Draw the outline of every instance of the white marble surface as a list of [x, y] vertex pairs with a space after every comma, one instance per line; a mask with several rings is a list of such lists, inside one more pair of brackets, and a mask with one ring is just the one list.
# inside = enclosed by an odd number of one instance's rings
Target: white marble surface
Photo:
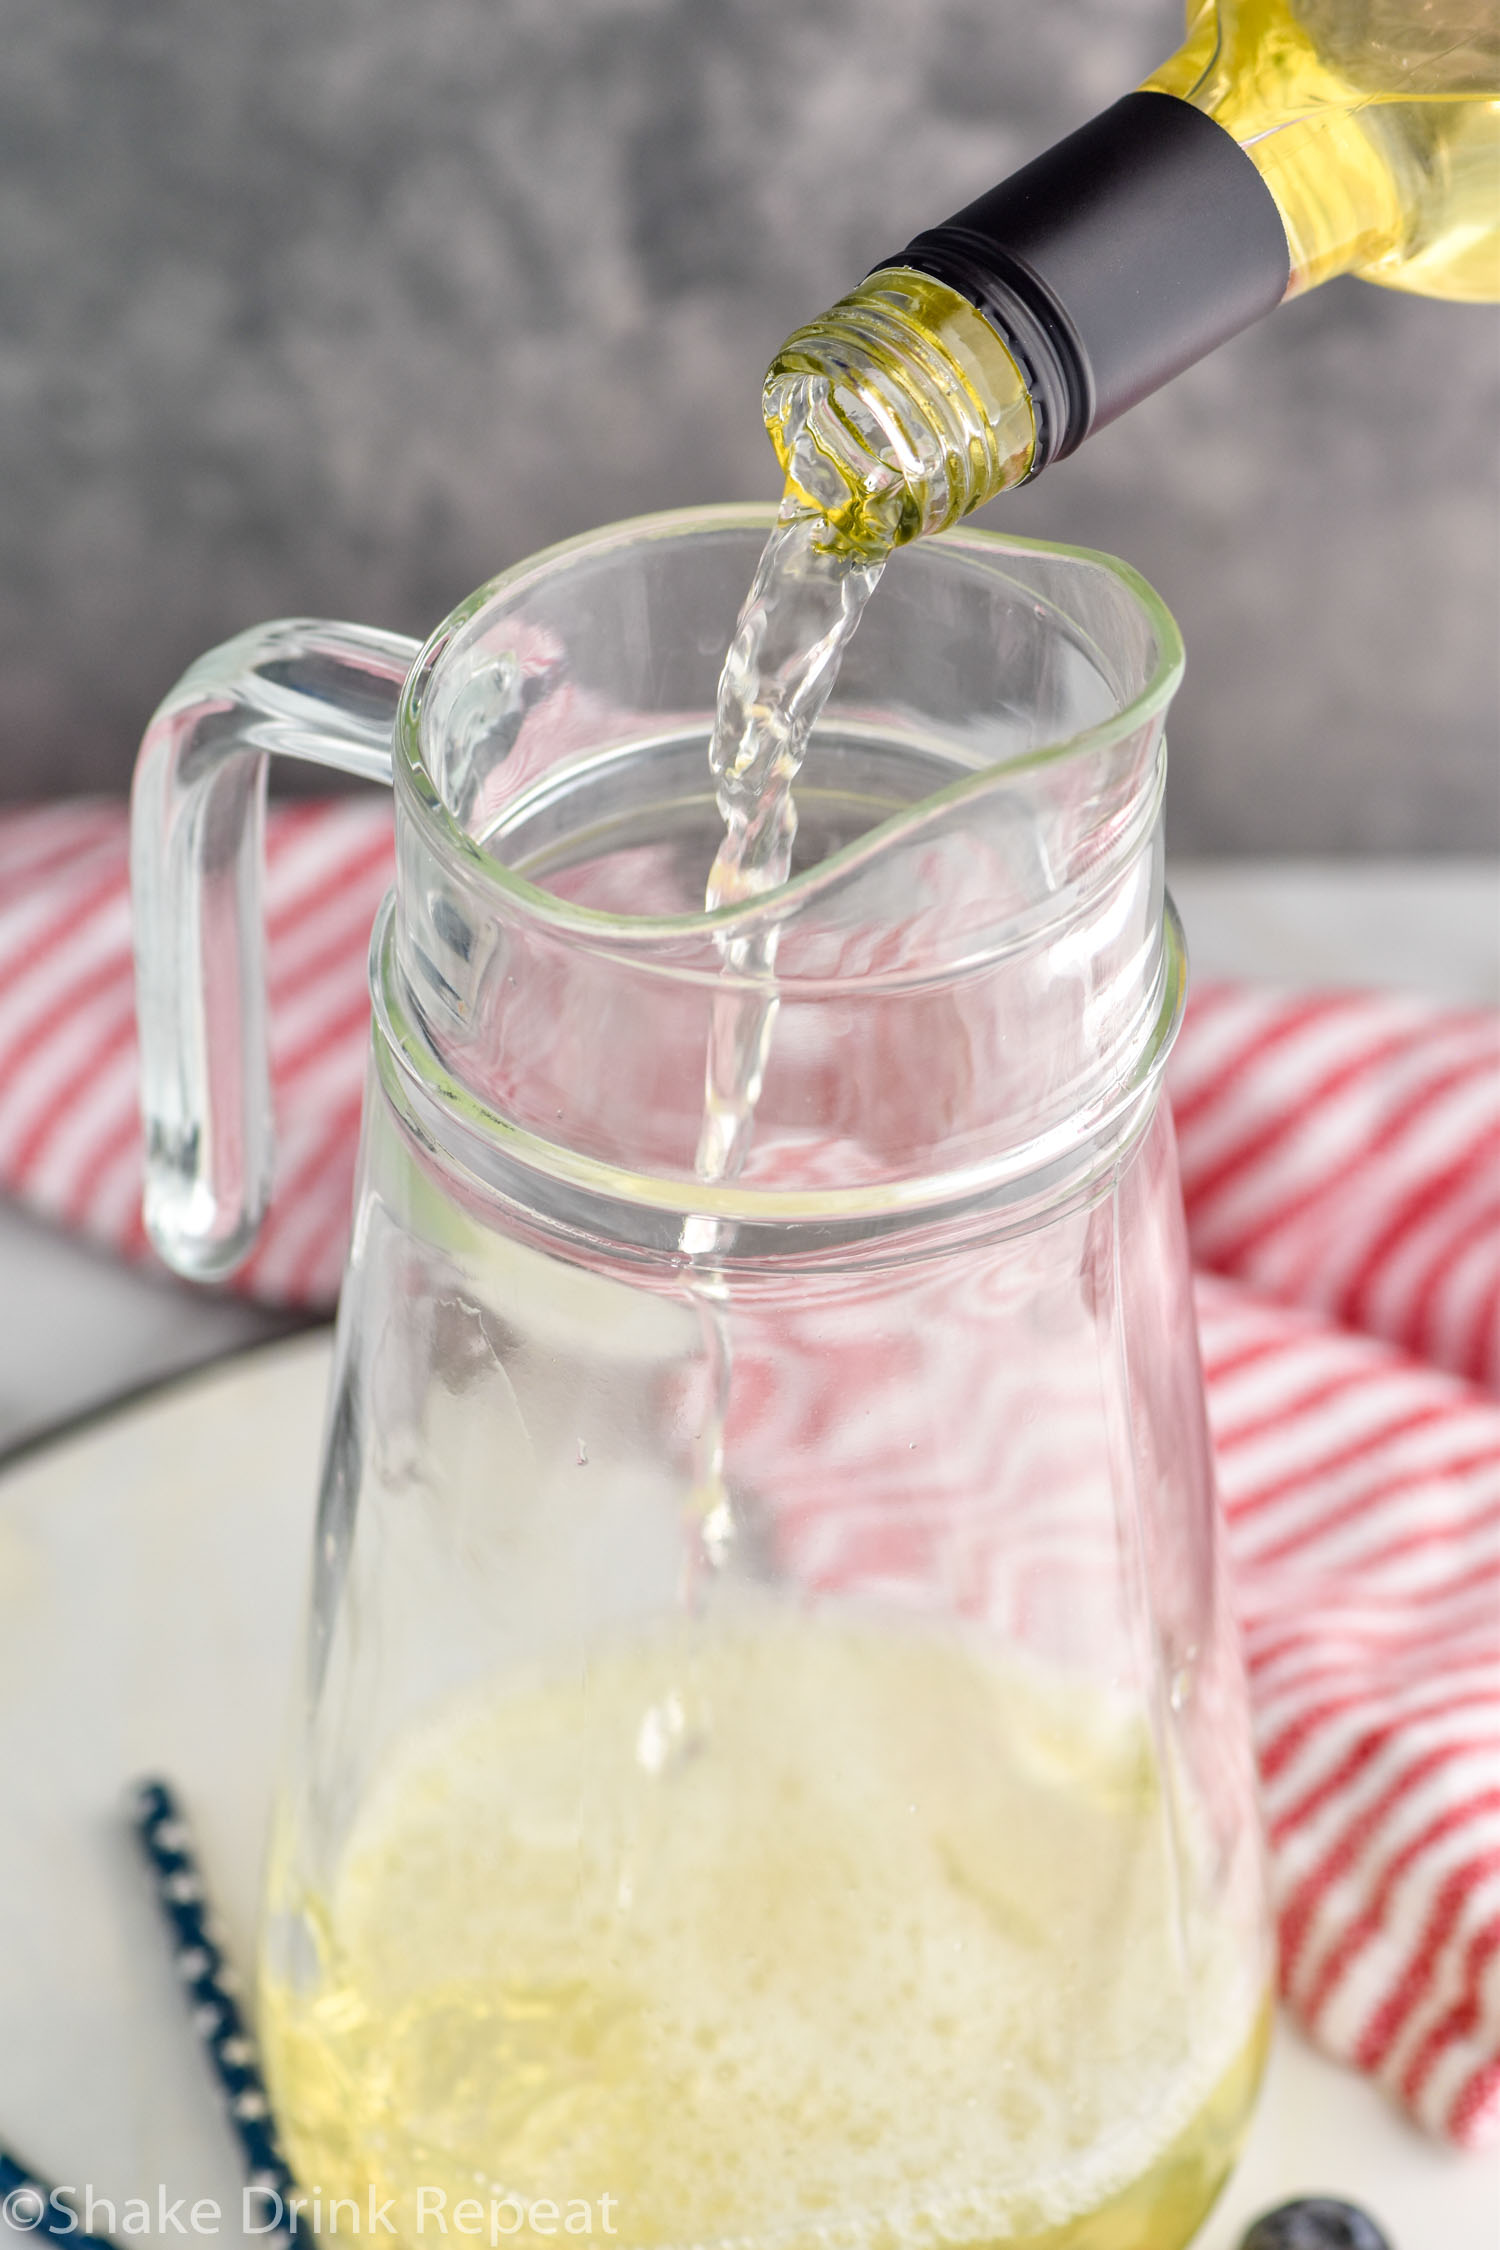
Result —
[[[231, 1958], [250, 1960], [265, 1822], [282, 1728], [310, 1534], [312, 1487], [330, 1345], [322, 1335], [291, 1340], [191, 1379], [17, 1465], [0, 1479], [0, 1767], [6, 1775], [6, 1819], [0, 1823], [0, 2116], [9, 2143], [52, 2177], [110, 2195], [216, 2200], [227, 2217], [217, 2240], [240, 2246], [239, 2184], [227, 2128], [217, 2111], [119, 1811], [130, 1781], [154, 1770], [174, 1778], [195, 1821], [206, 1878], [227, 1927]], [[1381, 2217], [1395, 2250], [1495, 2250], [1500, 2228], [1495, 2166], [1427, 2143], [1367, 2083], [1329, 2064], [1282, 2023], [1248, 2151], [1196, 2250], [1233, 2250], [1251, 2216], [1300, 2192], [1353, 2195]]]
[[287, 1323], [240, 1299], [199, 1289], [160, 1272], [131, 1269], [102, 1249], [76, 1240], [0, 1201], [0, 1451], [41, 1437], [48, 1429], [149, 1383], [282, 1332]]
[[[1500, 1002], [1500, 861], [1478, 858], [1434, 860], [1322, 861], [1174, 861], [1169, 879], [1187, 930], [1193, 975], [1251, 977], [1292, 986], [1325, 983], [1389, 985], [1466, 1003]], [[127, 1270], [97, 1250], [68, 1240], [0, 1203], [0, 1454], [131, 1390], [285, 1330], [287, 1323], [230, 1297], [201, 1292], [162, 1275]]]

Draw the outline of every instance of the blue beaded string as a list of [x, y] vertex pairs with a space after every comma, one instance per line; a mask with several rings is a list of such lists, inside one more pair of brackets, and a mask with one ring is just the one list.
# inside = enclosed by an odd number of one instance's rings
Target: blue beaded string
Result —
[[279, 2144], [253, 2041], [247, 2032], [237, 1998], [240, 1980], [221, 1950], [222, 1929], [210, 1907], [194, 1855], [190, 1832], [170, 1786], [155, 1778], [138, 1784], [133, 1792], [134, 1828], [152, 1873], [158, 1902], [169, 1932], [177, 1971], [243, 2156], [247, 2186], [265, 2198], [264, 2213], [268, 2218], [278, 2197], [282, 2223], [256, 2236], [273, 2250], [295, 2243], [316, 2250], [312, 2229], [289, 2205], [299, 2191]]

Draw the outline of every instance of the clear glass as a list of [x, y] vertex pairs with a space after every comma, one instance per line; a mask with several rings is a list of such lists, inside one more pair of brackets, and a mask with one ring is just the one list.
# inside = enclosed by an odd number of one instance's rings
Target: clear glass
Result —
[[[718, 667], [771, 516], [736, 509], [650, 519], [578, 540], [496, 580], [434, 635], [403, 688], [394, 741], [399, 876], [372, 946], [373, 1041], [355, 1219], [326, 1439], [306, 1664], [273, 1839], [260, 1989], [261, 2035], [285, 2143], [308, 2193], [387, 2202], [406, 2243], [448, 2226], [530, 2244], [572, 2230], [646, 2248], [1186, 2244], [1234, 2157], [1260, 2075], [1271, 1959], [1243, 1680], [1224, 1588], [1173, 1139], [1159, 1081], [1183, 996], [1182, 948], [1162, 887], [1163, 720], [1182, 665], [1173, 623], [1137, 576], [1106, 558], [960, 531], [898, 555], [852, 647], [803, 774], [794, 879], [746, 906], [700, 909], [719, 826], [706, 756]], [[749, 1160], [733, 1182], [697, 1177], [708, 1043], [740, 1005], [774, 1014]], [[143, 1026], [149, 1044], [192, 997], [179, 990]]]
[[388, 784], [391, 778], [391, 738], [399, 693], [419, 649], [415, 642], [371, 628], [285, 619], [252, 630], [200, 658], [156, 711], [140, 747], [131, 796], [131, 888], [146, 1155], [145, 1223], [167, 1264], [194, 1280], [221, 1280], [245, 1260], [265, 1214], [273, 1171], [273, 1135], [265, 1014], [265, 956], [260, 894], [268, 759], [273, 751]]

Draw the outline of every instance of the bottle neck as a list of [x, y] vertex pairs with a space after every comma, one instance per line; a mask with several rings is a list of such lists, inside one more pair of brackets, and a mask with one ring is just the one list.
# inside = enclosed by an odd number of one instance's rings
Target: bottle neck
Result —
[[1037, 442], [1033, 385], [1000, 334], [957, 289], [926, 273], [893, 265], [874, 273], [814, 323], [792, 335], [777, 354], [767, 378], [762, 410], [792, 498], [825, 515], [848, 550], [875, 557], [914, 537], [943, 529], [1030, 472]]
[[769, 371], [763, 408], [791, 487], [831, 517], [842, 540], [871, 552], [941, 528], [1075, 449], [1082, 439], [1282, 301], [1290, 273], [1287, 239], [1274, 199], [1256, 167], [1222, 127], [1180, 98], [1146, 91], [1130, 95], [941, 226], [926, 231], [822, 317], [787, 341]]
[[1029, 376], [1038, 411], [1038, 454], [1032, 472], [1070, 453], [1086, 437], [1275, 307], [1286, 293], [1290, 270], [1287, 240], [1275, 200], [1256, 167], [1228, 133], [1199, 110], [1168, 94], [1140, 92], [1127, 96], [942, 225], [917, 236], [902, 254], [903, 262], [947, 281], [973, 302], [1010, 345]]

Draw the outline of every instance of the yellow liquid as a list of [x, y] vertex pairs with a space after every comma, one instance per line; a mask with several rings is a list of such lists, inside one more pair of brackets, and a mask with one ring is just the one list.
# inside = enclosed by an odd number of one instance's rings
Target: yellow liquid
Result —
[[[1142, 1727], [1098, 1697], [1043, 1688], [946, 1638], [786, 1620], [620, 1647], [568, 1679], [468, 1697], [404, 1739], [364, 1804], [330, 1894], [303, 1906], [316, 1929], [320, 1974], [303, 1992], [264, 1978], [261, 2021], [274, 2099], [298, 2178], [322, 2197], [390, 2198], [405, 2241], [436, 2240], [433, 2197], [500, 2204], [503, 2237], [530, 2244], [563, 2218], [639, 2250], [734, 2244], [737, 2250], [980, 2250], [1176, 2250], [1190, 2238], [1233, 2159], [1258, 2080], [1265, 2026], [1258, 1939], [1213, 1917], [1187, 1854], [1171, 1852], [1164, 1798]], [[543, 2228], [520, 2218], [543, 2198]]]
[[1493, 0], [1190, 0], [1188, 43], [1145, 85], [1187, 100], [1210, 115], [1246, 149], [1276, 199], [1289, 238], [1294, 293], [1345, 270], [1382, 285], [1453, 299], [1484, 302], [1500, 296], [1500, 20]]
[[[1187, 42], [1144, 85], [1199, 107], [1240, 143], [1267, 183], [1286, 229], [1292, 296], [1345, 271], [1387, 287], [1468, 302], [1500, 299], [1500, 15], [1495, 0], [1190, 0]], [[875, 563], [908, 539], [943, 528], [1031, 473], [1035, 434], [1024, 375], [997, 332], [962, 295], [918, 272], [882, 268], [783, 345], [768, 371], [762, 410], [792, 495], [829, 518], [832, 542]]]

